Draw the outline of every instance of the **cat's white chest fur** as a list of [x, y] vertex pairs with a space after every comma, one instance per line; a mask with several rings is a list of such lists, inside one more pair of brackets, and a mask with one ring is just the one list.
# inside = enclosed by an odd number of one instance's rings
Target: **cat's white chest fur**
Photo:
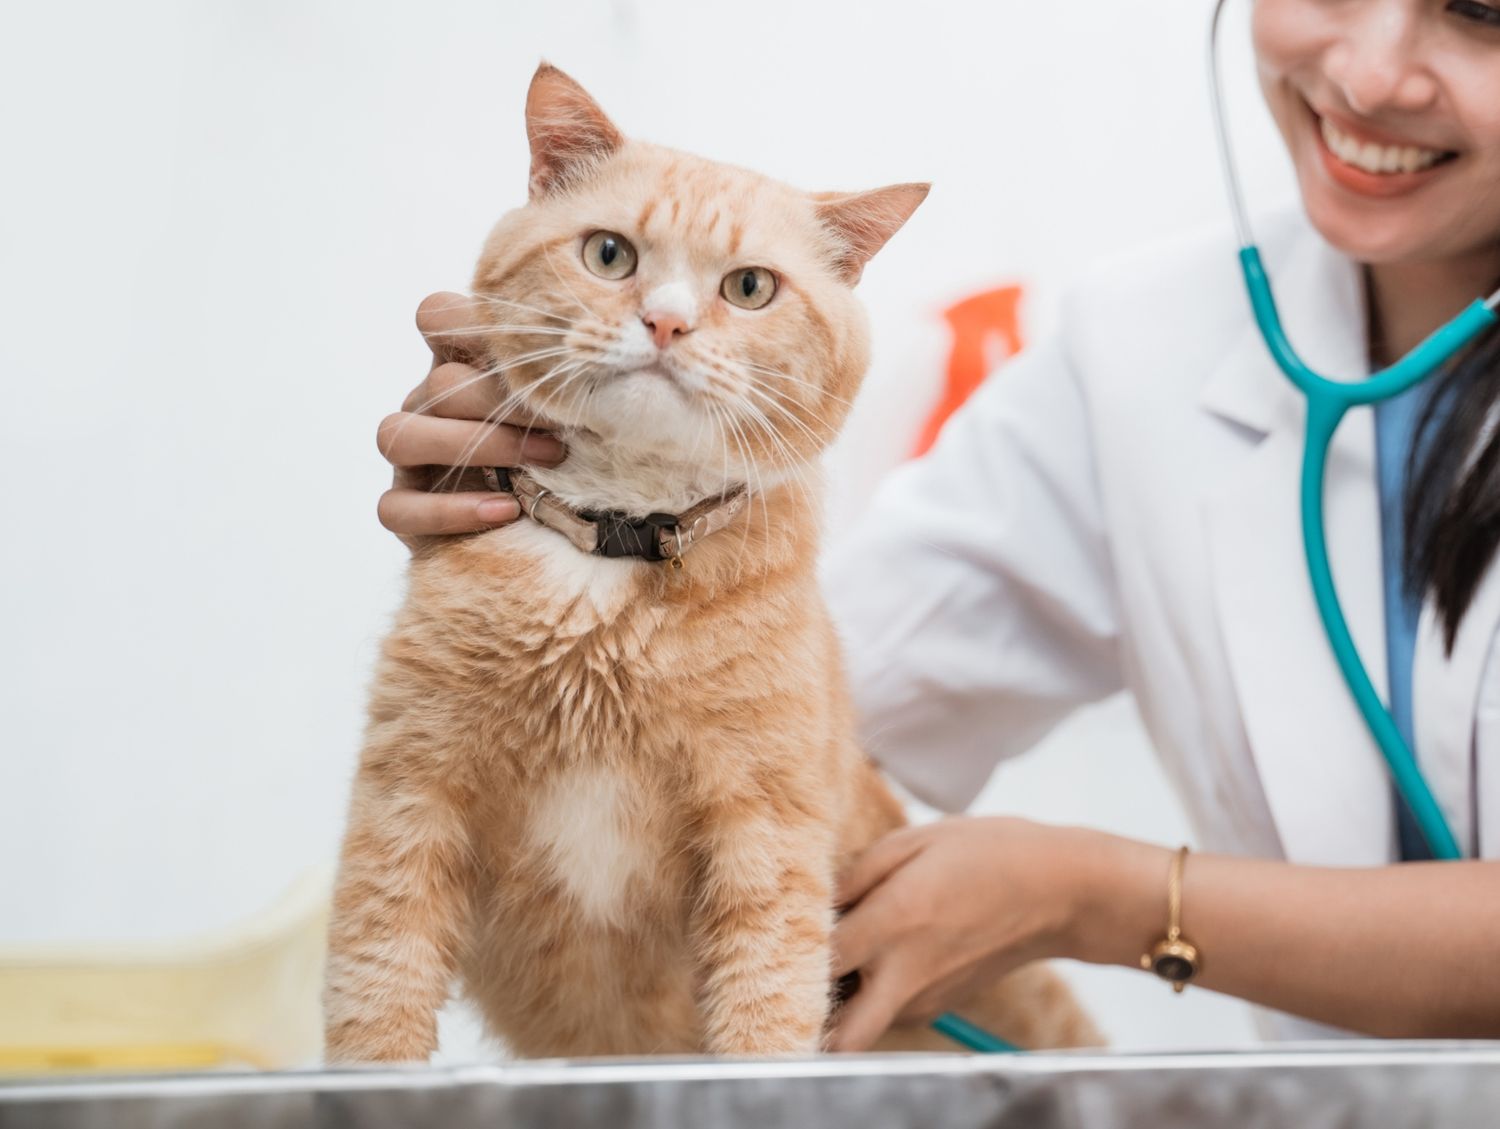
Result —
[[495, 540], [497, 552], [522, 552], [540, 561], [543, 568], [543, 592], [533, 594], [533, 598], [547, 595], [570, 602], [584, 597], [604, 619], [614, 615], [634, 593], [637, 581], [649, 563], [635, 558], [607, 558], [583, 552], [558, 532], [523, 517], [503, 529], [503, 535]]
[[551, 873], [585, 917], [600, 924], [617, 921], [632, 879], [646, 867], [650, 855], [641, 833], [643, 821], [637, 792], [631, 780], [603, 766], [567, 769], [550, 779], [535, 801], [528, 824], [528, 835], [533, 846], [542, 854]]

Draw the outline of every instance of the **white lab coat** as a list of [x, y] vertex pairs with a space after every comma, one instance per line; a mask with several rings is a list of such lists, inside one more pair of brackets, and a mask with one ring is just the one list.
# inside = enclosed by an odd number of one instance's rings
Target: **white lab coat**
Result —
[[[1205, 849], [1324, 865], [1377, 865], [1397, 857], [1391, 786], [1384, 763], [1337, 670], [1311, 595], [1300, 536], [1298, 498], [1304, 402], [1271, 361], [1250, 317], [1230, 238], [1186, 242], [1098, 270], [1069, 293], [1058, 333], [999, 370], [950, 422], [931, 454], [889, 475], [856, 531], [831, 549], [824, 585], [843, 637], [866, 745], [883, 766], [919, 797], [951, 811], [967, 806], [1000, 760], [1025, 750], [1077, 705], [1128, 689]], [[1449, 656], [1430, 602], [1421, 613], [1414, 667], [1416, 747], [1422, 767], [1466, 853], [1500, 854], [1500, 669], [1495, 660], [1500, 570], [1490, 569]], [[1360, 274], [1297, 215], [1264, 225], [1261, 244], [1291, 339], [1314, 369], [1348, 380], [1368, 374]], [[1371, 411], [1358, 408], [1341, 425], [1328, 461], [1327, 524], [1336, 583], [1360, 653], [1383, 695], [1386, 681], [1380, 536]], [[1272, 1025], [1286, 1038], [1324, 1030], [1289, 1021]], [[1102, 749], [1097, 786], [1108, 786], [1109, 759]]]

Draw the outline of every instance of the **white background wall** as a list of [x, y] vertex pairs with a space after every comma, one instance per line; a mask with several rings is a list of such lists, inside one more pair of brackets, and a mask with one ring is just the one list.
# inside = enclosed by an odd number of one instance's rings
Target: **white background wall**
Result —
[[[935, 311], [973, 289], [1019, 280], [1031, 287], [1027, 329], [1044, 333], [1060, 285], [1094, 257], [1225, 215], [1206, 109], [1202, 54], [1209, 0], [813, 3], [809, 0], [581, 0], [571, 3], [104, 2], [8, 5], [0, 42], [0, 373], [3, 377], [0, 610], [0, 943], [172, 936], [233, 921], [336, 852], [372, 656], [399, 595], [405, 551], [373, 518], [388, 473], [373, 448], [374, 425], [426, 371], [412, 310], [427, 291], [463, 287], [488, 224], [524, 197], [523, 90], [543, 56], [583, 80], [626, 130], [822, 189], [932, 179], [931, 200], [869, 271], [862, 291], [875, 316], [877, 358], [865, 402], [836, 458], [835, 523], [853, 514], [879, 470], [900, 456], [934, 392], [946, 343]], [[1001, 771], [983, 806], [1090, 823], [1169, 843], [1187, 834], [1124, 702], [1088, 713], [1024, 763]], [[1084, 989], [1121, 1045], [1227, 1043], [1247, 1037], [1242, 1009], [1199, 992], [1177, 1001], [1136, 973], [1085, 970]], [[1284, 200], [1291, 190], [1241, 52], [1237, 117], [1252, 198]], [[461, 1032], [450, 1054], [474, 1053]]]

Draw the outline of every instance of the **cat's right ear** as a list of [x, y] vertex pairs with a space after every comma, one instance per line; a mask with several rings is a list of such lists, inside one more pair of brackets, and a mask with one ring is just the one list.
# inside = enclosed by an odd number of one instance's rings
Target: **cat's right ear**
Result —
[[851, 286], [858, 282], [866, 264], [906, 222], [929, 193], [930, 185], [925, 183], [905, 183], [860, 193], [813, 193], [818, 217], [834, 236], [837, 246], [834, 252], [835, 265], [841, 277]]
[[526, 124], [531, 153], [529, 196], [535, 199], [563, 190], [585, 178], [624, 143], [624, 137], [584, 89], [564, 72], [544, 61], [533, 75], [526, 102]]

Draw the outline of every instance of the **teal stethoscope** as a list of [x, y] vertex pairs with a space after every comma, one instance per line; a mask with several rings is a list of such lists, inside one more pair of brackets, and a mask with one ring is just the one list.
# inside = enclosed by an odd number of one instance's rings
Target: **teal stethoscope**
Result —
[[1299, 358], [1282, 328], [1268, 278], [1245, 213], [1226, 122], [1218, 60], [1218, 31], [1226, 0], [1217, 0], [1210, 31], [1209, 58], [1212, 113], [1240, 246], [1239, 259], [1256, 322], [1275, 363], [1308, 400], [1301, 486], [1302, 532], [1315, 599], [1339, 667], [1403, 797], [1436, 859], [1457, 859], [1463, 855], [1411, 752], [1360, 661], [1335, 591], [1329, 563], [1323, 512], [1324, 472], [1330, 442], [1346, 410], [1356, 405], [1370, 405], [1397, 396], [1434, 373], [1477, 335], [1500, 323], [1500, 290], [1487, 300], [1478, 300], [1398, 362], [1359, 383], [1341, 383], [1318, 375]]
[[[1217, 0], [1211, 23], [1209, 50], [1211, 109], [1240, 248], [1238, 256], [1256, 323], [1276, 364], [1307, 399], [1307, 419], [1300, 493], [1303, 539], [1316, 603], [1338, 664], [1358, 706], [1389, 767], [1395, 785], [1408, 806], [1436, 859], [1459, 859], [1463, 854], [1413, 755], [1373, 685], [1359, 657], [1337, 597], [1329, 564], [1323, 509], [1324, 477], [1329, 446], [1338, 425], [1350, 407], [1373, 404], [1398, 395], [1430, 376], [1481, 333], [1500, 324], [1500, 290], [1486, 300], [1478, 300], [1398, 362], [1359, 383], [1342, 383], [1319, 375], [1302, 361], [1284, 333], [1267, 275], [1243, 205], [1226, 119], [1218, 58], [1219, 27], [1227, 0]], [[1018, 1049], [950, 1013], [935, 1021], [933, 1027], [971, 1050], [994, 1053]]]

